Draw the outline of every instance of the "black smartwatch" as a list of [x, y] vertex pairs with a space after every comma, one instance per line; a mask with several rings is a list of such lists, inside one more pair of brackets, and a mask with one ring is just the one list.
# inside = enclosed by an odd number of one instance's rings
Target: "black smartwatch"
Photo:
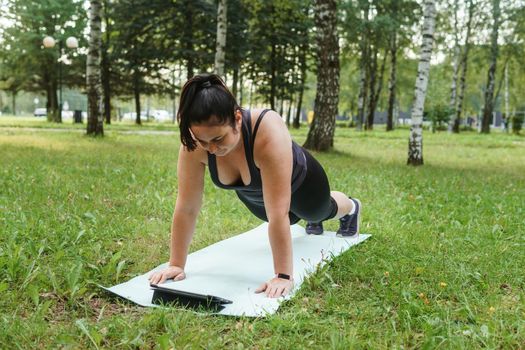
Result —
[[291, 280], [291, 276], [287, 274], [282, 273], [278, 273], [277, 278], [285, 279], [287, 280]]

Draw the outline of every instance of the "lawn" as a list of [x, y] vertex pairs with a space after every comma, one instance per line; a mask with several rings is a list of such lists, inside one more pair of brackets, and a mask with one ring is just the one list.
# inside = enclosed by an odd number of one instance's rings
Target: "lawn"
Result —
[[[224, 348], [231, 349], [300, 348], [338, 349], [359, 348], [525, 348], [525, 137], [497, 133], [486, 136], [470, 133], [455, 135], [424, 133], [424, 167], [406, 167], [408, 130], [359, 132], [346, 128], [337, 128], [334, 152], [316, 155], [326, 169], [333, 187], [361, 199], [364, 208], [362, 230], [374, 236], [334, 260], [305, 282], [294, 298], [283, 305], [275, 315], [259, 319], [206, 316], [179, 308], [156, 310], [143, 308], [108, 297], [96, 284], [111, 285], [128, 279], [167, 261], [170, 223], [177, 186], [176, 167], [179, 144], [177, 135], [139, 135], [110, 132], [102, 139], [91, 139], [77, 132], [48, 132], [0, 127], [0, 310], [0, 348]], [[260, 224], [231, 192], [216, 189], [207, 177], [204, 202], [191, 249], [197, 250]], [[293, 131], [294, 138], [302, 143], [308, 130]], [[336, 229], [338, 222], [330, 222], [327, 229]]]

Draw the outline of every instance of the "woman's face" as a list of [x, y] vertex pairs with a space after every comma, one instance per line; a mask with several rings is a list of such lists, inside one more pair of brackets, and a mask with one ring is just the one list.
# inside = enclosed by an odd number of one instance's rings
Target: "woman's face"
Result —
[[224, 156], [229, 153], [238, 146], [241, 134], [239, 131], [242, 123], [242, 115], [240, 111], [237, 111], [235, 117], [236, 128], [235, 129], [229, 124], [221, 124], [213, 123], [213, 118], [207, 123], [195, 124], [190, 127], [193, 136], [201, 147], [208, 152], [217, 156]]

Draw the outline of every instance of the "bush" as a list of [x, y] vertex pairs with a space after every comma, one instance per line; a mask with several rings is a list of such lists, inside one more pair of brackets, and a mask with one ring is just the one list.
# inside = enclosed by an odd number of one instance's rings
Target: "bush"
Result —
[[523, 114], [518, 114], [520, 115], [514, 115], [512, 118], [512, 129], [513, 133], [518, 134], [519, 134], [522, 128], [524, 120], [524, 118]]
[[425, 112], [425, 117], [432, 122], [432, 130], [447, 130], [447, 125], [449, 121], [450, 117], [452, 113], [449, 106], [444, 105], [440, 104], [437, 104], [430, 109]]

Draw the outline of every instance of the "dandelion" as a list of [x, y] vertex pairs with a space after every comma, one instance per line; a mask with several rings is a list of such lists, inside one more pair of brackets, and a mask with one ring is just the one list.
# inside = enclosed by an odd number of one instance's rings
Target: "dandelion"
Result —
[[389, 271], [385, 271], [384, 274], [385, 277], [389, 277]]
[[491, 314], [495, 312], [496, 310], [496, 308], [492, 306], [489, 308], [489, 313], [491, 313]]
[[440, 282], [439, 286], [442, 288], [446, 288], [447, 287], [447, 283], [443, 282]]

